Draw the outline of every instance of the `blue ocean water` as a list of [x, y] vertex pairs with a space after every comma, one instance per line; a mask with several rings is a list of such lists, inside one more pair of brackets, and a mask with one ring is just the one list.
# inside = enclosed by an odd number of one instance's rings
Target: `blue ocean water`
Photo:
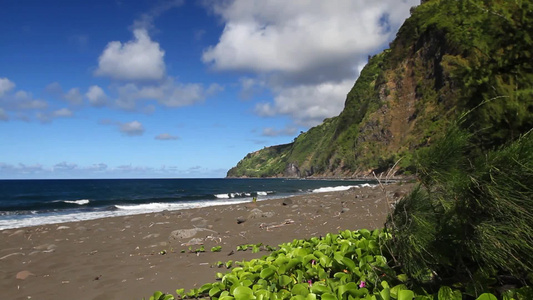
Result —
[[276, 179], [88, 179], [86, 180], [0, 180], [0, 229], [16, 228], [46, 224], [50, 224], [153, 212], [238, 203], [251, 201], [252, 197], [257, 197], [258, 201], [273, 198], [287, 197], [293, 195], [325, 191], [344, 190], [354, 186], [372, 183], [368, 181]]

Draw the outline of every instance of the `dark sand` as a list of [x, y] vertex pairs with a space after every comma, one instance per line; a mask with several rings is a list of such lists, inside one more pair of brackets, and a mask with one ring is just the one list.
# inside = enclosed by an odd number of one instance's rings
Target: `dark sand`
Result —
[[[218, 261], [238, 261], [261, 257], [269, 252], [236, 251], [237, 245], [261, 243], [272, 246], [298, 239], [308, 238], [347, 229], [354, 230], [364, 228], [371, 229], [383, 227], [390, 204], [408, 191], [413, 185], [392, 184], [384, 187], [366, 187], [342, 192], [322, 193], [243, 204], [101, 219], [88, 221], [49, 225], [0, 231], [0, 299], [106, 299], [147, 299], [156, 290], [174, 293], [177, 288], [190, 289], [215, 280], [215, 272], [227, 272], [225, 268], [212, 267]], [[191, 246], [194, 251], [203, 244], [207, 252], [197, 254], [188, 252], [189, 244], [196, 244]], [[222, 246], [222, 252], [210, 252], [212, 246]], [[176, 229], [198, 229], [180, 232], [183, 237], [176, 236]], [[186, 237], [187, 233], [195, 235]]]

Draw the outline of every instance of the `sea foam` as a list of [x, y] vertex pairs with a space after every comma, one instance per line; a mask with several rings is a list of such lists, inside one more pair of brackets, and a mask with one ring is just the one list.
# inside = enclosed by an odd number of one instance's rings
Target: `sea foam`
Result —
[[89, 203], [91, 201], [87, 199], [82, 199], [80, 200], [72, 200], [74, 201], [66, 200], [62, 202], [67, 203], [81, 205], [85, 205]]

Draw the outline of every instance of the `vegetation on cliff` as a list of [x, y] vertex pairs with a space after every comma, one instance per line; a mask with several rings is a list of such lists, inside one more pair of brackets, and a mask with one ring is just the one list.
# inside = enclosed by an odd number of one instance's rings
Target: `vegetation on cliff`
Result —
[[390, 48], [371, 58], [347, 96], [344, 109], [339, 116], [330, 119], [300, 135], [290, 144], [266, 148], [249, 155], [228, 172], [228, 177], [321, 176], [358, 176], [386, 170], [401, 158], [399, 172], [409, 172], [414, 169], [413, 158], [418, 150], [428, 146], [445, 132], [447, 127], [466, 111], [473, 110], [462, 125], [475, 135], [472, 141], [481, 149], [489, 150], [515, 139], [533, 126], [533, 5], [531, 1], [478, 0], [452, 1], [430, 0], [413, 9], [411, 16], [400, 29]]

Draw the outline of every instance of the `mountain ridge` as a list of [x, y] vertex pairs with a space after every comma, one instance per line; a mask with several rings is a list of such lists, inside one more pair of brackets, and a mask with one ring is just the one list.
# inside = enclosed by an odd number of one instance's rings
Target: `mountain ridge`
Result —
[[533, 127], [533, 68], [531, 57], [533, 25], [533, 5], [527, 1], [451, 1], [427, 0], [411, 10], [412, 14], [401, 27], [389, 49], [371, 57], [347, 96], [344, 109], [338, 116], [331, 118], [301, 134], [292, 143], [269, 147], [250, 153], [226, 174], [230, 177], [363, 177], [387, 171], [395, 165], [394, 172], [405, 175], [415, 172], [416, 153], [443, 135], [448, 125], [461, 117], [465, 118], [464, 126], [476, 134], [479, 148], [494, 148], [516, 138]]

